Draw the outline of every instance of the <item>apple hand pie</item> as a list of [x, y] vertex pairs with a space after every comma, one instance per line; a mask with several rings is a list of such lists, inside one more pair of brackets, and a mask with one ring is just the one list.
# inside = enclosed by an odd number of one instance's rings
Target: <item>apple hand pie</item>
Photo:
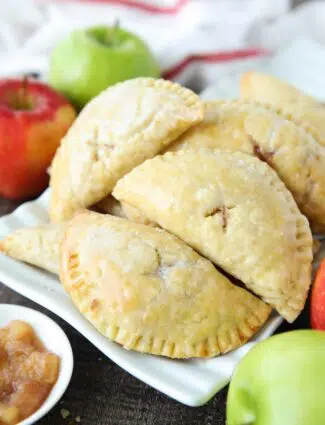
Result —
[[0, 252], [19, 260], [49, 271], [55, 274], [59, 274], [59, 249], [66, 225], [59, 225], [49, 224], [34, 228], [24, 228], [16, 231], [8, 236], [0, 242]]
[[282, 115], [255, 103], [242, 101], [218, 101], [205, 103], [205, 116], [204, 121], [186, 132], [171, 146], [170, 150], [183, 150], [202, 147], [214, 148], [222, 150], [239, 151], [254, 155], [266, 163], [274, 169], [291, 192], [302, 212], [307, 216], [314, 230], [324, 232], [325, 228], [325, 147], [317, 143], [311, 134]]
[[303, 308], [309, 288], [312, 256], [312, 238], [307, 219], [300, 213], [292, 196], [274, 171], [263, 162], [247, 154], [204, 149], [195, 151], [170, 152], [147, 161], [133, 170], [118, 182], [113, 192], [113, 197], [138, 209], [151, 220], [182, 239], [199, 252], [242, 282], [252, 291], [273, 307], [290, 322], [296, 318]]
[[273, 76], [256, 72], [247, 72], [242, 76], [240, 86], [240, 92], [241, 98], [250, 101], [255, 101], [262, 104], [268, 105], [277, 110], [289, 116], [295, 122], [309, 129], [320, 144], [325, 145], [325, 107], [317, 100], [285, 82], [280, 80]]
[[149, 78], [138, 78], [120, 83], [107, 89], [89, 103], [80, 114], [63, 140], [52, 163], [50, 184], [51, 188], [50, 218], [55, 222], [67, 220], [78, 210], [93, 205], [109, 195], [120, 178], [145, 160], [154, 156], [190, 127], [203, 120], [203, 105], [198, 96], [191, 91], [167, 80], [157, 80]]
[[103, 335], [122, 345], [125, 349], [133, 349], [137, 351], [176, 358], [211, 357], [231, 350], [243, 344], [263, 325], [270, 313], [270, 307], [245, 290], [234, 285], [227, 278], [217, 271], [209, 261], [201, 257], [182, 241], [163, 230], [135, 223], [120, 218], [89, 212], [76, 215], [70, 222], [62, 244], [60, 274], [62, 283], [79, 310]]

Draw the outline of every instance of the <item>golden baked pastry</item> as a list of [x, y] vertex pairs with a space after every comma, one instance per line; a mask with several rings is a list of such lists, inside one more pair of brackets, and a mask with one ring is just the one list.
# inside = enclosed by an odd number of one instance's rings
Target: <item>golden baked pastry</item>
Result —
[[293, 86], [270, 75], [252, 71], [246, 73], [241, 77], [240, 90], [240, 97], [246, 100], [254, 101], [271, 106], [276, 109], [289, 116], [292, 120], [305, 127], [307, 126], [314, 135], [318, 142], [325, 146], [325, 106], [312, 97], [304, 93]]
[[16, 259], [36, 266], [56, 274], [59, 274], [59, 246], [65, 230], [65, 225], [59, 225], [50, 224], [32, 228], [24, 228], [16, 231], [8, 236], [0, 242], [0, 251]]
[[95, 204], [110, 194], [117, 181], [134, 167], [155, 155], [187, 129], [203, 119], [203, 105], [199, 98], [191, 91], [167, 80], [146, 78], [138, 78], [120, 83], [107, 89], [89, 103], [80, 114], [64, 138], [56, 154], [51, 167], [51, 189], [50, 218], [55, 222], [70, 219], [75, 211]]
[[188, 131], [172, 144], [170, 150], [183, 150], [202, 147], [214, 148], [232, 151], [239, 151], [254, 155], [272, 167], [278, 174], [287, 187], [292, 193], [300, 209], [309, 219], [314, 230], [325, 232], [325, 147], [319, 144], [308, 131], [292, 122], [285, 117], [273, 111], [255, 103], [243, 101], [219, 101], [205, 103], [205, 117], [204, 121]]
[[163, 230], [130, 222], [121, 218], [89, 212], [76, 215], [71, 221], [62, 244], [60, 274], [63, 285], [82, 314], [105, 336], [117, 342], [127, 349], [176, 358], [211, 357], [228, 351], [243, 344], [260, 328], [270, 314], [271, 308], [245, 290], [234, 285], [207, 260], [201, 257], [182, 241]]
[[147, 225], [154, 227], [159, 227], [157, 223], [150, 220], [143, 214], [142, 214], [140, 210], [126, 203], [121, 202], [121, 207], [123, 211], [124, 217], [131, 221], [142, 224]]
[[307, 219], [300, 213], [292, 196], [277, 175], [268, 165], [254, 157], [238, 152], [229, 152], [203, 149], [188, 151], [170, 152], [147, 161], [136, 168], [118, 182], [113, 192], [114, 197], [138, 209], [151, 220], [156, 222], [163, 228], [176, 235], [230, 274], [239, 279], [252, 291], [273, 307], [289, 321], [293, 321], [303, 308], [310, 284], [310, 276], [312, 256], [312, 238]]

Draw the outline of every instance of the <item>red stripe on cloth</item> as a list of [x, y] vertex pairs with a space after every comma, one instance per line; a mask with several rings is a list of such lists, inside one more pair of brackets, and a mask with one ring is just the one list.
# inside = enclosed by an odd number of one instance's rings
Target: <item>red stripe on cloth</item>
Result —
[[[187, 4], [189, 0], [178, 0], [174, 6], [166, 7], [156, 5], [152, 5], [140, 1], [126, 0], [91, 0], [95, 3], [114, 4], [125, 6], [132, 8], [141, 10], [149, 13], [156, 14], [176, 14]], [[90, 0], [75, 0], [73, 1], [86, 2]], [[57, 0], [62, 2], [66, 0]]]
[[180, 62], [163, 73], [163, 78], [169, 79], [173, 79], [180, 73], [189, 65], [194, 62], [204, 62], [211, 63], [226, 62], [248, 58], [250, 58], [267, 55], [268, 52], [261, 49], [256, 48], [252, 49], [245, 49], [229, 51], [222, 51], [217, 53], [207, 54], [193, 54], [185, 58]]

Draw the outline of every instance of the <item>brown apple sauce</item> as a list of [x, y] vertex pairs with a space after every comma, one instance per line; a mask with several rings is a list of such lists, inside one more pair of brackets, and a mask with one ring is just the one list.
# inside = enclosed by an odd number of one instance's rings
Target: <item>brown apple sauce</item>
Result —
[[12, 321], [5, 327], [0, 329], [0, 425], [13, 425], [18, 423], [35, 412], [47, 398], [58, 377], [60, 361], [58, 356], [50, 352], [48, 352], [36, 335], [33, 329], [28, 323], [21, 321]]

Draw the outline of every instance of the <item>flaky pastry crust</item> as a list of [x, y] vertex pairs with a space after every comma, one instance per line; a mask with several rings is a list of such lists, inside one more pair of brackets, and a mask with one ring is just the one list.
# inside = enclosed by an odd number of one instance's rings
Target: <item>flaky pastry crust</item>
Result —
[[304, 305], [310, 284], [310, 276], [312, 256], [312, 237], [307, 220], [300, 212], [292, 196], [277, 175], [267, 164], [248, 154], [203, 149], [175, 152], [170, 152], [147, 161], [135, 169], [118, 182], [113, 193], [114, 197], [135, 207], [149, 219], [179, 237], [223, 269], [240, 280], [252, 291], [273, 307], [289, 321], [293, 321], [301, 311]]
[[167, 149], [174, 151], [178, 150], [195, 149], [205, 147], [231, 151], [239, 151], [253, 155], [265, 162], [275, 170], [293, 195], [299, 207], [309, 220], [313, 229], [319, 232], [325, 232], [325, 147], [316, 142], [312, 134], [304, 128], [291, 121], [290, 117], [283, 115], [256, 103], [243, 101], [218, 101], [205, 103], [205, 116], [204, 121], [186, 132]]
[[245, 290], [234, 285], [207, 260], [201, 257], [182, 241], [163, 230], [135, 223], [116, 217], [87, 212], [76, 216], [69, 224], [62, 246], [61, 259], [61, 278], [63, 285], [82, 314], [105, 336], [122, 345], [127, 349], [175, 358], [210, 357], [229, 351], [243, 344], [258, 330], [270, 314], [271, 308]]
[[55, 222], [70, 219], [77, 210], [86, 208], [100, 201], [110, 194], [117, 181], [124, 175], [145, 160], [154, 156], [187, 129], [203, 119], [203, 105], [198, 96], [188, 89], [166, 80], [147, 78], [138, 78], [120, 83], [107, 89], [89, 103], [80, 114], [63, 140], [52, 163], [50, 184], [51, 188], [50, 217]]

